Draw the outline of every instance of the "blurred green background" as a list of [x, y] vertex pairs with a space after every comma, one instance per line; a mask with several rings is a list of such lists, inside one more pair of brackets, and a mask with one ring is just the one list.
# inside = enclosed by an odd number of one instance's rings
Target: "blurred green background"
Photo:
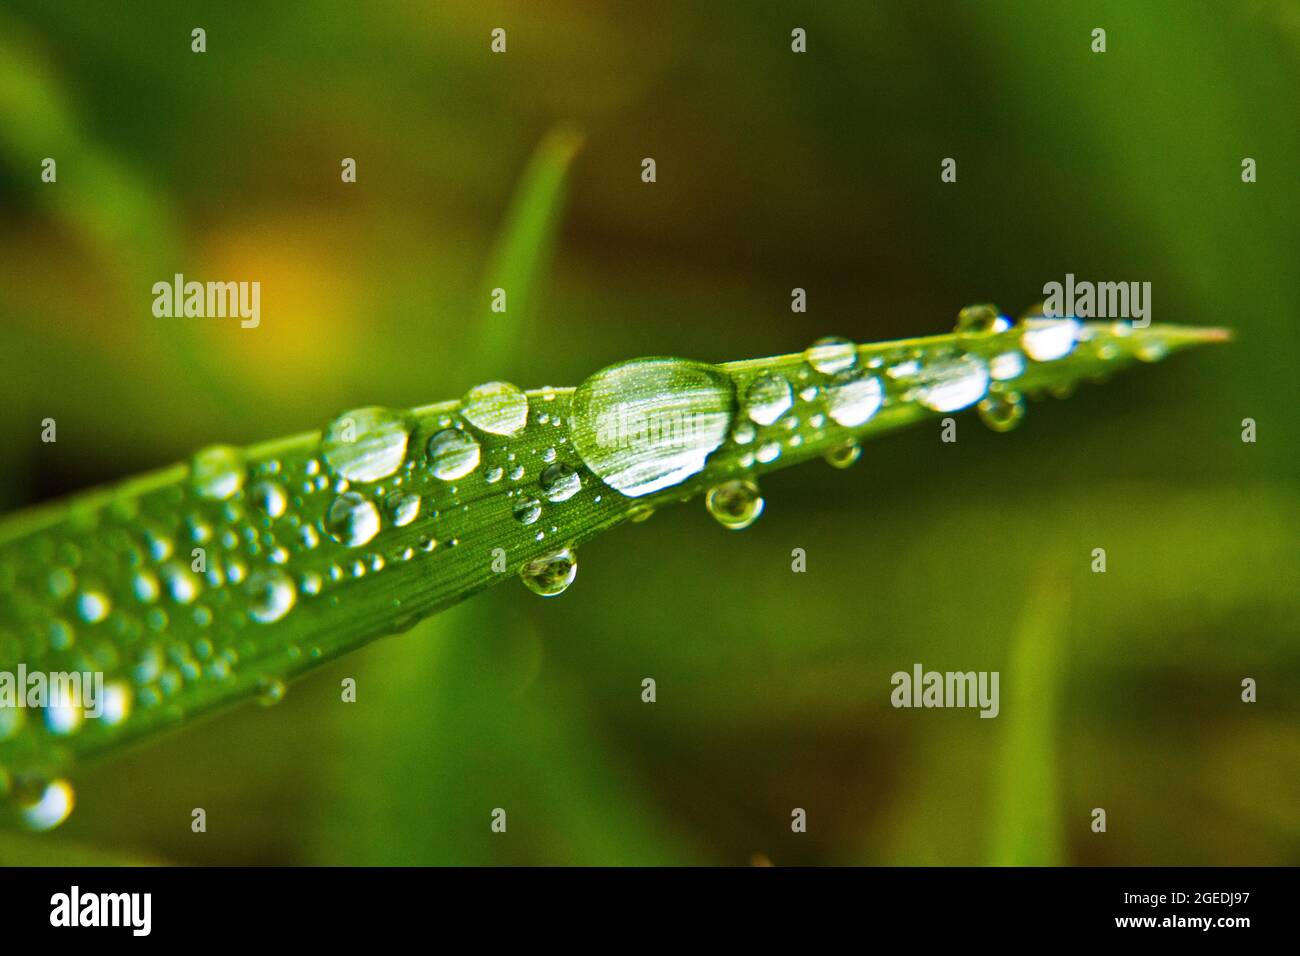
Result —
[[[276, 708], [241, 707], [80, 774], [73, 818], [48, 836], [0, 834], [0, 861], [286, 864], [982, 864], [1300, 864], [1300, 658], [1296, 417], [1300, 6], [1290, 0], [1239, 2], [400, 3], [4, 3], [0, 13], [0, 504], [5, 511], [169, 463], [210, 442], [247, 443], [320, 426], [342, 407], [427, 404], [490, 378], [571, 386], [607, 363], [649, 353], [716, 361], [796, 351], [825, 333], [874, 340], [948, 331], [961, 305], [992, 300], [1014, 314], [1063, 278], [1151, 281], [1154, 321], [1232, 325], [1238, 338], [1031, 408], [1018, 431], [997, 436], [964, 416], [954, 445], [928, 427], [870, 444], [852, 471], [803, 466], [771, 477], [763, 520], [744, 534], [723, 533], [696, 502], [587, 544], [578, 583], [558, 601], [506, 585], [303, 679]], [[581, 133], [562, 216], [522, 325], [494, 337], [486, 292], [497, 269], [528, 268], [498, 236], [533, 150], [555, 128]], [[890, 708], [890, 675], [917, 662], [938, 670], [1000, 670], [1002, 716]], [[262, 282], [262, 327], [151, 316], [152, 284], [173, 275]], [[358, 678], [358, 703], [339, 703], [339, 680]], [[508, 834], [489, 832], [491, 808], [508, 809]], [[940, 184], [940, 159], [957, 158], [958, 183]], [[58, 184], [39, 182], [43, 157], [58, 159]], [[790, 53], [791, 28], [807, 29], [808, 54]], [[58, 420], [58, 444], [39, 442], [42, 418]], [[358, 183], [340, 183], [341, 158], [357, 159]], [[208, 833], [190, 832], [191, 807], [207, 809]], [[807, 314], [789, 311], [791, 288], [808, 290]], [[1090, 573], [1092, 548], [1107, 548], [1108, 573]], [[1239, 701], [1245, 676], [1259, 681], [1259, 703]], [[508, 53], [489, 52], [492, 28], [507, 29]], [[1092, 807], [1107, 809], [1108, 833], [1090, 832]], [[641, 678], [657, 679], [658, 703], [641, 703]], [[807, 550], [808, 573], [790, 574], [793, 547]], [[808, 833], [791, 833], [792, 808], [808, 810]], [[657, 159], [658, 182], [641, 183], [641, 158]], [[206, 28], [208, 53], [189, 51], [193, 27]], [[1242, 158], [1257, 159], [1258, 183], [1241, 183]], [[1107, 29], [1107, 53], [1090, 52], [1092, 28]], [[1240, 441], [1245, 417], [1258, 421], [1258, 443]]]

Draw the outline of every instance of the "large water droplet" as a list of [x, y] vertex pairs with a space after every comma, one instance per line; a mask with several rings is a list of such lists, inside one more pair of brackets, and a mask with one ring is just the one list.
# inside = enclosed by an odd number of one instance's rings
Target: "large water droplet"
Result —
[[429, 439], [427, 449], [434, 476], [444, 481], [456, 480], [474, 471], [479, 465], [481, 453], [480, 445], [472, 436], [458, 429], [450, 428], [438, 432]]
[[857, 361], [856, 346], [849, 340], [838, 337], [825, 337], [818, 340], [804, 352], [805, 360], [817, 371], [826, 375], [835, 375], [853, 368]]
[[576, 576], [577, 568], [576, 554], [572, 548], [564, 548], [524, 564], [520, 572], [521, 579], [527, 587], [535, 593], [546, 597], [555, 596], [566, 590], [572, 583]]
[[324, 529], [335, 541], [350, 546], [359, 546], [373, 539], [380, 529], [380, 518], [378, 510], [373, 502], [354, 492], [348, 492], [334, 498], [325, 514]]
[[980, 400], [986, 393], [989, 382], [988, 369], [982, 361], [970, 355], [963, 355], [957, 358], [941, 360], [923, 366], [917, 376], [916, 401], [935, 412], [949, 412], [963, 409]]
[[745, 393], [744, 404], [747, 415], [755, 423], [765, 426], [770, 425], [777, 421], [793, 404], [793, 391], [789, 381], [773, 372], [767, 371], [758, 376], [749, 386]]
[[527, 422], [529, 408], [527, 398], [524, 392], [512, 384], [504, 382], [489, 382], [474, 387], [463, 398], [462, 414], [469, 423], [480, 430], [491, 434], [507, 436], [515, 434], [524, 428]]
[[1024, 400], [1020, 393], [1013, 391], [991, 393], [982, 400], [977, 407], [977, 412], [982, 422], [991, 429], [998, 432], [1007, 432], [1016, 427], [1024, 416], [1026, 410]]
[[242, 488], [245, 478], [245, 468], [242, 454], [239, 450], [229, 446], [213, 446], [198, 452], [191, 461], [191, 480], [195, 493], [200, 497], [215, 500], [223, 500], [232, 496]]
[[540, 501], [534, 497], [525, 496], [517, 501], [513, 508], [513, 515], [521, 524], [528, 525], [537, 521], [540, 516], [542, 508]]
[[284, 617], [292, 608], [296, 601], [296, 589], [291, 579], [283, 572], [276, 569], [254, 573], [245, 586], [249, 601], [249, 612], [253, 619], [262, 623], [271, 623]]
[[582, 485], [580, 475], [567, 464], [557, 463], [549, 466], [543, 470], [540, 476], [540, 482], [543, 495], [549, 501], [556, 503], [565, 501], [572, 497], [580, 490]]
[[706, 506], [711, 515], [723, 526], [733, 530], [742, 530], [753, 524], [761, 514], [765, 504], [758, 487], [754, 482], [746, 479], [728, 481], [709, 489], [706, 498]]
[[379, 407], [366, 407], [345, 412], [330, 423], [322, 441], [322, 454], [328, 466], [337, 474], [348, 481], [369, 482], [376, 481], [395, 473], [405, 459], [409, 430], [403, 418], [394, 411]]
[[870, 420], [882, 405], [884, 392], [881, 382], [878, 377], [870, 376], [865, 378], [834, 382], [824, 389], [824, 398], [827, 414], [841, 426], [856, 427]]
[[1025, 366], [1024, 356], [1020, 352], [1012, 350], [997, 355], [990, 359], [989, 364], [990, 377], [997, 381], [1004, 381], [1016, 378], [1024, 372]]
[[677, 484], [702, 470], [708, 457], [727, 437], [736, 405], [731, 378], [714, 367], [690, 360], [664, 358], [638, 360], [609, 367], [586, 379], [574, 392], [569, 432], [574, 445], [589, 470], [628, 498], [642, 496]]

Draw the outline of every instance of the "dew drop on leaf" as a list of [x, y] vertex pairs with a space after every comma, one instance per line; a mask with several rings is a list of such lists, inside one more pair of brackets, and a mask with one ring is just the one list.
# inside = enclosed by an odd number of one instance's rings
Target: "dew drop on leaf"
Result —
[[346, 492], [333, 500], [327, 510], [324, 521], [324, 529], [336, 542], [353, 547], [362, 545], [373, 539], [380, 529], [380, 516], [373, 502], [354, 492]]
[[563, 548], [524, 564], [520, 571], [520, 576], [525, 585], [535, 593], [545, 597], [555, 596], [565, 591], [575, 579], [577, 570], [576, 554], [573, 548]]
[[752, 525], [763, 512], [765, 502], [756, 483], [746, 478], [724, 482], [709, 489], [705, 501], [707, 510], [723, 526], [732, 530], [742, 530]]
[[971, 355], [963, 355], [954, 359], [944, 359], [922, 366], [916, 378], [916, 401], [935, 412], [952, 412], [968, 407], [981, 399], [986, 393], [989, 382], [989, 372], [983, 361]]
[[987, 427], [997, 432], [1006, 432], [1015, 428], [1024, 417], [1026, 409], [1024, 400], [1020, 393], [1015, 391], [989, 393], [977, 406], [977, 412], [980, 419]]
[[824, 398], [827, 414], [838, 424], [845, 427], [856, 427], [869, 421], [881, 407], [883, 400], [883, 387], [878, 377], [870, 376], [864, 378], [833, 382], [825, 389]]
[[529, 408], [526, 394], [514, 385], [504, 382], [489, 382], [474, 387], [463, 398], [462, 414], [470, 424], [481, 431], [496, 435], [508, 436], [516, 434], [524, 428], [527, 422]]
[[191, 461], [191, 481], [195, 494], [202, 498], [213, 500], [224, 500], [232, 496], [242, 488], [245, 478], [245, 468], [242, 454], [235, 448], [228, 446], [212, 446], [197, 453]]
[[344, 412], [328, 425], [321, 446], [322, 456], [334, 473], [349, 481], [366, 482], [377, 481], [396, 472], [405, 459], [409, 435], [409, 430], [402, 416], [391, 410], [380, 407], [365, 407]]
[[760, 374], [747, 388], [744, 399], [744, 408], [747, 415], [754, 423], [765, 426], [770, 425], [777, 421], [793, 404], [793, 391], [789, 382], [783, 377], [770, 371]]
[[818, 340], [805, 351], [804, 358], [814, 370], [825, 375], [835, 375], [849, 370], [856, 366], [857, 358], [856, 346], [849, 340], [837, 337], [825, 337]]
[[475, 470], [480, 462], [481, 448], [477, 441], [470, 435], [459, 429], [449, 428], [438, 432], [429, 439], [427, 449], [433, 474], [442, 481], [451, 481], [461, 478]]

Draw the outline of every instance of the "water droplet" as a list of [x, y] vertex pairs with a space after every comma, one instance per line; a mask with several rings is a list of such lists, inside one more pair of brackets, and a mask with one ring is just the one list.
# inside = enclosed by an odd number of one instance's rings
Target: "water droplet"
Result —
[[843, 469], [849, 467], [859, 460], [862, 450], [861, 446], [855, 442], [849, 442], [829, 449], [824, 456], [826, 461], [833, 467]]
[[60, 779], [39, 787], [36, 799], [21, 804], [20, 813], [25, 826], [34, 831], [48, 831], [63, 823], [71, 814], [75, 805], [75, 793], [68, 780]]
[[287, 505], [286, 493], [278, 482], [270, 481], [259, 481], [250, 490], [250, 499], [255, 506], [270, 518], [279, 518], [285, 513]]
[[977, 405], [977, 412], [982, 422], [991, 429], [998, 432], [1006, 432], [1015, 428], [1027, 412], [1024, 400], [1018, 391], [991, 392]]
[[294, 584], [286, 574], [277, 569], [254, 573], [249, 579], [245, 587], [249, 601], [249, 614], [255, 620], [262, 623], [271, 623], [284, 617], [292, 608], [296, 602], [296, 590]]
[[1147, 338], [1139, 344], [1136, 354], [1140, 361], [1147, 362], [1155, 362], [1161, 360], [1168, 354], [1168, 347], [1166, 342], [1159, 338]]
[[916, 399], [919, 403], [936, 412], [949, 412], [963, 409], [980, 400], [986, 393], [989, 382], [988, 369], [982, 361], [970, 355], [963, 355], [957, 358], [938, 361], [923, 367], [917, 379]]
[[403, 527], [411, 523], [418, 516], [421, 504], [421, 499], [419, 495], [412, 492], [394, 491], [386, 497], [384, 503], [385, 511], [391, 523], [397, 527]]
[[702, 470], [708, 456], [724, 442], [730, 429], [735, 407], [734, 389], [728, 376], [712, 366], [687, 360], [663, 358], [631, 361], [607, 368], [586, 379], [574, 392], [570, 426], [570, 437], [582, 460], [595, 475], [627, 497], [639, 497], [677, 484]]
[[849, 340], [838, 337], [826, 337], [816, 341], [805, 353], [804, 358], [812, 368], [825, 375], [835, 375], [853, 368], [856, 364], [857, 358], [856, 346]]
[[158, 598], [160, 587], [157, 577], [152, 573], [142, 571], [135, 574], [132, 580], [132, 590], [137, 600], [143, 603], [151, 603]]
[[359, 546], [373, 539], [380, 529], [380, 516], [373, 502], [354, 492], [349, 492], [336, 497], [325, 514], [324, 530], [336, 541], [348, 546]]
[[746, 445], [752, 442], [755, 438], [757, 433], [753, 423], [746, 421], [742, 421], [737, 423], [732, 432], [732, 438], [737, 444]]
[[507, 436], [515, 434], [524, 428], [527, 422], [529, 406], [525, 393], [514, 385], [504, 382], [490, 382], [473, 387], [463, 398], [462, 414], [475, 428], [491, 434]]
[[978, 304], [964, 308], [959, 312], [955, 329], [958, 336], [973, 337], [982, 336], [1002, 332], [1011, 328], [1011, 321], [1003, 315], [995, 304]]
[[1073, 318], [1057, 319], [1030, 316], [1022, 320], [1021, 345], [1024, 351], [1031, 359], [1041, 362], [1057, 360], [1067, 356], [1074, 348], [1080, 327], [1078, 320]]
[[258, 702], [263, 706], [273, 706], [283, 700], [287, 692], [287, 685], [283, 679], [271, 677], [262, 677], [258, 683]]
[[176, 563], [169, 563], [161, 568], [161, 576], [168, 595], [178, 604], [187, 604], [195, 600], [201, 588], [197, 578], [187, 565]]
[[245, 477], [245, 469], [242, 454], [235, 448], [228, 446], [212, 446], [197, 453], [191, 461], [191, 483], [196, 494], [203, 498], [214, 500], [223, 500], [232, 496], [242, 488]]
[[755, 482], [745, 479], [726, 481], [709, 489], [705, 501], [708, 512], [723, 526], [732, 530], [742, 530], [753, 524], [761, 514], [765, 503]]
[[376, 481], [395, 473], [404, 461], [410, 431], [399, 413], [380, 407], [364, 407], [344, 412], [328, 425], [321, 444], [322, 454], [327, 464], [336, 474], [349, 481], [366, 482]]
[[781, 447], [779, 442], [775, 441], [768, 441], [759, 446], [755, 456], [758, 462], [765, 464], [770, 463], [778, 459], [781, 453]]
[[793, 404], [792, 387], [786, 379], [769, 371], [763, 373], [752, 382], [746, 391], [744, 402], [747, 415], [754, 423], [765, 426], [771, 425], [781, 417]]
[[470, 435], [458, 429], [448, 428], [438, 432], [429, 439], [427, 449], [434, 476], [444, 481], [456, 480], [474, 471], [480, 462], [481, 448], [477, 441]]
[[577, 570], [576, 554], [572, 548], [563, 548], [524, 564], [520, 571], [520, 576], [526, 586], [535, 593], [545, 597], [555, 596], [565, 591], [575, 579]]
[[582, 487], [581, 477], [574, 469], [563, 463], [557, 463], [549, 466], [541, 472], [540, 480], [543, 496], [549, 501], [556, 503], [565, 501], [573, 497]]
[[531, 497], [523, 497], [514, 505], [513, 512], [514, 516], [521, 524], [528, 525], [537, 521], [540, 516], [542, 507], [538, 499]]
[[872, 375], [865, 378], [834, 382], [825, 389], [825, 404], [828, 415], [841, 426], [854, 427], [864, 424], [872, 418], [882, 405], [884, 392], [880, 379]]
[[1013, 379], [1023, 374], [1025, 367], [1024, 355], [1017, 351], [1008, 351], [994, 356], [989, 363], [990, 377], [998, 382]]
[[96, 623], [103, 620], [108, 614], [111, 608], [111, 603], [107, 595], [96, 591], [86, 591], [79, 595], [77, 602], [77, 614], [88, 623]]

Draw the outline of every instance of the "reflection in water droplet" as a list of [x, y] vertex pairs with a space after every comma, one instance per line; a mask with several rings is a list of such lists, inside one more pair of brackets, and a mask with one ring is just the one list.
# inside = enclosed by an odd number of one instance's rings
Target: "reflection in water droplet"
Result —
[[833, 375], [849, 370], [856, 365], [857, 357], [856, 346], [849, 340], [838, 337], [826, 337], [818, 340], [805, 351], [804, 358], [812, 368], [825, 375]]
[[575, 495], [582, 487], [581, 479], [578, 473], [569, 466], [563, 463], [557, 463], [549, 466], [541, 472], [540, 480], [543, 496], [549, 501], [556, 503], [566, 501]]
[[755, 423], [765, 426], [770, 425], [779, 419], [793, 404], [792, 388], [787, 380], [771, 371], [763, 373], [752, 382], [746, 391], [744, 402], [747, 415]]
[[710, 365], [681, 359], [650, 359], [628, 362], [606, 368], [585, 380], [574, 393], [570, 425], [570, 438], [587, 467], [602, 480], [628, 497], [639, 497], [677, 484], [703, 469], [707, 457], [726, 440], [736, 406], [731, 378]]
[[349, 481], [370, 482], [389, 476], [398, 470], [405, 457], [409, 435], [408, 427], [402, 417], [394, 411], [378, 407], [367, 407], [344, 412], [328, 425], [322, 441], [322, 454], [327, 464], [336, 474]]
[[1043, 362], [1057, 360], [1069, 355], [1075, 345], [1080, 327], [1078, 320], [1073, 318], [1058, 319], [1029, 317], [1022, 320], [1021, 346], [1026, 354], [1033, 360]]
[[535, 593], [546, 597], [555, 596], [566, 590], [572, 583], [576, 576], [577, 568], [576, 555], [573, 548], [564, 548], [524, 564], [520, 571], [521, 578], [525, 585]]
[[430, 438], [427, 448], [433, 473], [438, 478], [444, 481], [456, 480], [474, 471], [480, 462], [481, 448], [477, 441], [470, 435], [458, 429], [449, 428], [438, 432]]
[[768, 441], [759, 446], [755, 454], [757, 461], [764, 464], [770, 463], [778, 459], [781, 453], [781, 446], [779, 442], [775, 441]]
[[761, 514], [765, 504], [758, 487], [754, 482], [746, 479], [728, 481], [710, 488], [706, 496], [706, 509], [724, 527], [734, 530], [742, 530], [753, 524]]
[[876, 414], [883, 402], [883, 388], [879, 379], [873, 375], [865, 378], [834, 382], [825, 388], [825, 402], [827, 414], [841, 426], [854, 427], [864, 424]]
[[325, 514], [324, 529], [335, 541], [348, 546], [359, 546], [373, 539], [380, 529], [380, 516], [373, 502], [354, 492], [347, 492], [334, 499]]
[[271, 623], [284, 617], [292, 608], [296, 601], [296, 590], [294, 584], [285, 573], [277, 569], [254, 573], [249, 579], [245, 587], [248, 596], [250, 617], [261, 623]]
[[982, 422], [991, 429], [998, 432], [1006, 432], [1014, 429], [1024, 417], [1026, 409], [1024, 400], [1020, 393], [1013, 391], [991, 393], [982, 400], [977, 407], [977, 412]]
[[527, 422], [529, 408], [526, 394], [514, 385], [504, 382], [488, 382], [472, 388], [463, 398], [462, 414], [475, 428], [491, 434], [507, 436], [515, 434], [524, 428]]
[[861, 445], [855, 442], [851, 442], [829, 449], [825, 455], [825, 459], [831, 466], [842, 469], [849, 467], [859, 460], [862, 452]]
[[83, 621], [90, 623], [96, 623], [103, 620], [108, 614], [111, 608], [110, 600], [105, 594], [95, 591], [86, 591], [79, 595], [77, 601], [77, 612]]
[[223, 500], [232, 496], [242, 488], [246, 476], [242, 454], [235, 448], [228, 446], [213, 446], [198, 452], [191, 461], [191, 482], [196, 495], [213, 500]]
[[942, 360], [923, 366], [917, 378], [916, 401], [935, 412], [948, 412], [963, 409], [980, 400], [987, 391], [989, 380], [988, 370], [983, 362], [969, 354], [953, 359]]

